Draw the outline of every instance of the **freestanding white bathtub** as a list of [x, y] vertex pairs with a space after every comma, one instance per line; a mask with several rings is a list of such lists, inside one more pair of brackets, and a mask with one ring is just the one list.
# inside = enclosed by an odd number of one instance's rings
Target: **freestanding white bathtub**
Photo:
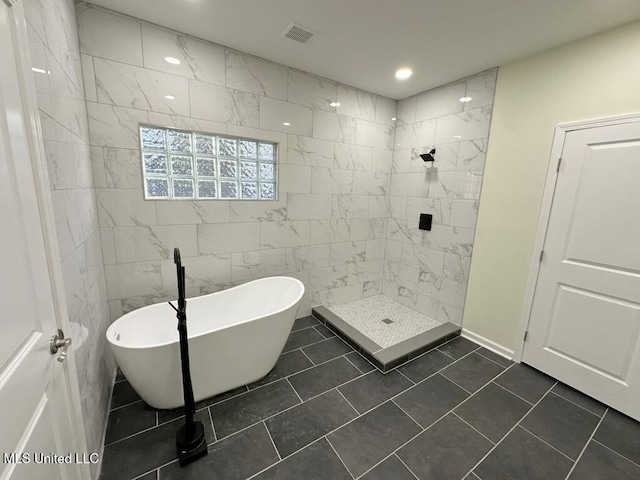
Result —
[[[191, 374], [195, 401], [201, 400], [255, 381], [263, 377], [274, 367], [292, 328], [304, 290], [304, 285], [298, 279], [287, 277], [270, 277], [257, 280], [223, 291], [203, 296], [187, 299], [187, 320]], [[129, 382], [147, 404], [160, 409], [176, 408], [184, 405], [176, 313], [167, 302], [144, 307], [122, 316], [108, 328], [106, 335], [118, 364]]]

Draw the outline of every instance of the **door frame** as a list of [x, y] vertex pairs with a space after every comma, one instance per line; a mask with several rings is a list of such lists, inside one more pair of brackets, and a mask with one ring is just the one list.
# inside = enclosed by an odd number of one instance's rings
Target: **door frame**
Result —
[[[56, 228], [43, 135], [41, 127], [35, 83], [31, 69], [31, 58], [23, 3], [18, 0], [4, 0], [9, 7], [11, 26], [17, 47], [15, 54], [20, 87], [27, 140], [34, 176], [34, 180], [50, 281], [52, 290], [57, 327], [70, 334], [71, 329], [67, 307], [61, 260]], [[70, 403], [69, 407], [72, 415], [72, 428], [75, 435], [74, 441], [78, 452], [87, 452], [87, 445], [75, 357], [72, 351], [60, 366], [64, 369], [65, 385]], [[91, 479], [90, 465], [78, 464], [82, 478]]]
[[640, 122], [640, 113], [627, 115], [560, 124], [555, 128], [551, 152], [548, 163], [544, 192], [541, 204], [533, 251], [531, 258], [529, 272], [513, 357], [514, 362], [521, 362], [525, 345], [525, 335], [528, 330], [541, 263], [540, 254], [544, 247], [556, 188], [557, 177], [562, 169], [562, 164], [557, 168], [559, 160], [562, 154], [567, 134], [573, 131], [601, 127]]

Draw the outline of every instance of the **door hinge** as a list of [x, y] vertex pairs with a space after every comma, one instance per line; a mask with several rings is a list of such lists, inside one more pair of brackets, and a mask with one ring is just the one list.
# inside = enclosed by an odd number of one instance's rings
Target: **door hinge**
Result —
[[562, 163], [562, 159], [561, 156], [558, 160], [557, 167], [556, 171], [558, 172], [560, 171], [561, 161]]
[[540, 263], [543, 259], [544, 254], [544, 250], [541, 250], [539, 257], [539, 258]]
[[528, 331], [525, 331], [523, 339], [523, 341], [527, 342], [526, 341], [528, 337]]

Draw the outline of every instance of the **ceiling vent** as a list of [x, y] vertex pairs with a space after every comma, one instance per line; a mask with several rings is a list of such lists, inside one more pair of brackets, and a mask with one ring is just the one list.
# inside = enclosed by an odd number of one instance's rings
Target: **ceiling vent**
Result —
[[293, 40], [301, 43], [305, 43], [313, 37], [314, 37], [316, 33], [307, 28], [295, 23], [291, 23], [284, 31], [281, 35]]

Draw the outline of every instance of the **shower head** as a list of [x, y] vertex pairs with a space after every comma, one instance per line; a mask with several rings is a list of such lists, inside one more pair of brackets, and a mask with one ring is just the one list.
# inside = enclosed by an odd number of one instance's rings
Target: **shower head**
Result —
[[431, 149], [429, 153], [420, 154], [420, 156], [423, 160], [425, 162], [431, 162], [435, 161], [434, 154], [435, 156], [436, 150], [434, 147], [433, 149]]

